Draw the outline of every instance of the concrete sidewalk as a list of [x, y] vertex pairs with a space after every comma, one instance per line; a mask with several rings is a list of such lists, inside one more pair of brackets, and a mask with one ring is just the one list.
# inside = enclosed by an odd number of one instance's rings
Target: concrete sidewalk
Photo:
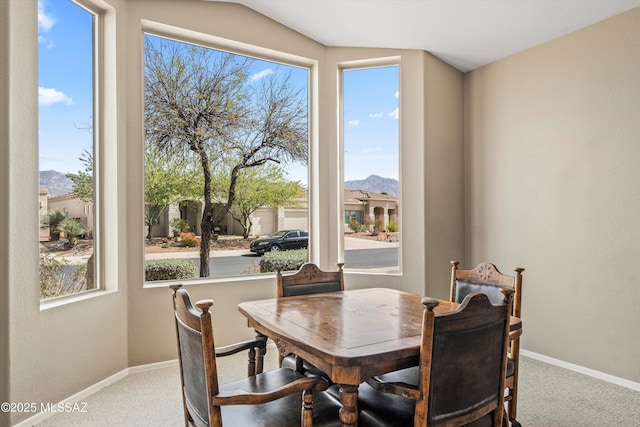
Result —
[[393, 242], [379, 241], [361, 238], [357, 238], [353, 237], [345, 236], [344, 239], [345, 250], [362, 249], [390, 248], [399, 246], [399, 242]]

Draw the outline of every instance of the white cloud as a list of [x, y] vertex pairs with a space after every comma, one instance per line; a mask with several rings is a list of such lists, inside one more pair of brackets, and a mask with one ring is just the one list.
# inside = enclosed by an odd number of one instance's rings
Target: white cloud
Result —
[[49, 88], [39, 87], [38, 90], [39, 101], [39, 105], [48, 106], [57, 103], [65, 103], [68, 105], [73, 105], [74, 101], [66, 94], [55, 89]]
[[256, 81], [261, 79], [265, 77], [274, 73], [275, 72], [271, 69], [266, 69], [264, 70], [252, 75], [251, 78], [252, 81]]
[[350, 120], [348, 121], [348, 125], [353, 126], [358, 126], [360, 124], [360, 120], [354, 119], [355, 120]]
[[399, 118], [399, 108], [397, 108], [393, 110], [394, 111], [388, 113], [387, 115], [392, 118], [397, 119]]
[[56, 22], [56, 20], [53, 16], [48, 14], [45, 10], [45, 4], [43, 0], [38, 0], [38, 42], [47, 46], [47, 48], [52, 48], [54, 45], [53, 41], [45, 37], [43, 34], [49, 32]]
[[379, 118], [383, 117], [384, 113], [382, 112], [378, 112], [380, 113], [373, 113], [369, 114], [369, 118]]
[[49, 32], [56, 22], [56, 19], [45, 11], [45, 3], [42, 1], [38, 1], [38, 27], [39, 31]]
[[399, 98], [399, 91], [396, 91], [395, 93], [395, 97], [398, 98]]

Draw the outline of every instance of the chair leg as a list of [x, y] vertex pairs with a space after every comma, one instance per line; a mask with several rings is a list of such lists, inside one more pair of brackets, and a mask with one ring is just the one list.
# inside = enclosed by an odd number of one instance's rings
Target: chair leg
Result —
[[517, 389], [514, 387], [509, 389], [509, 393], [511, 398], [507, 405], [509, 418], [508, 418], [512, 427], [520, 427], [520, 423], [516, 421], [517, 409]]
[[502, 421], [501, 426], [504, 427], [509, 427], [508, 416], [505, 408], [503, 411]]
[[311, 427], [313, 422], [313, 413], [312, 409], [313, 405], [313, 395], [312, 390], [303, 390], [303, 398], [301, 420], [301, 427]]
[[508, 403], [507, 408], [508, 406], [508, 416], [507, 418], [511, 427], [521, 427], [520, 423], [516, 420], [515, 413], [515, 408], [516, 410], [515, 403], [515, 397], [513, 393], [513, 390], [509, 390], [511, 391], [511, 399]]
[[512, 389], [509, 389], [509, 401], [505, 402], [503, 414], [503, 418], [502, 427], [521, 427], [521, 425], [515, 418], [515, 407], [513, 404], [514, 400], [513, 398]]

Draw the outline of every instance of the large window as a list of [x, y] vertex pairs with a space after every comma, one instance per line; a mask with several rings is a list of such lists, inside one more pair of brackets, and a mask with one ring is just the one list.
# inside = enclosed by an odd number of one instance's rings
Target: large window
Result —
[[71, 1], [53, 1], [39, 0], [38, 5], [38, 44], [39, 149], [40, 188], [39, 192], [40, 226], [40, 291], [42, 300], [98, 288], [94, 265], [94, 253], [96, 234], [95, 198], [94, 185], [96, 143], [94, 118], [96, 38], [98, 20], [95, 13]]
[[[308, 69], [263, 60], [149, 34], [144, 36], [145, 194], [145, 281], [154, 281], [208, 277], [215, 278], [246, 275], [272, 271], [279, 262], [292, 267], [307, 260], [308, 228], [307, 166], [309, 137], [308, 126]], [[281, 236], [283, 230], [296, 230]]]
[[399, 66], [384, 66], [371, 68], [344, 69], [342, 75], [343, 111], [344, 180], [344, 198], [345, 268], [381, 272], [397, 272], [399, 268], [400, 219], [399, 166]]

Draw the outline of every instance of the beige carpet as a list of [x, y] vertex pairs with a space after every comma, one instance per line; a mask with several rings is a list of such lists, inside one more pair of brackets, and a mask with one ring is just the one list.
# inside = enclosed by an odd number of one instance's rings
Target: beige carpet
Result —
[[[524, 427], [573, 427], [640, 426], [640, 393], [577, 373], [528, 358], [522, 356], [520, 376], [519, 420]], [[183, 420], [178, 367], [174, 367], [133, 374], [87, 398], [87, 413], [58, 414], [40, 423], [41, 427], [123, 427], [127, 426], [146, 427], [183, 426]], [[246, 354], [218, 359], [221, 381], [228, 382], [246, 376]], [[265, 370], [274, 368], [277, 363], [277, 353], [270, 348], [265, 363]]]

